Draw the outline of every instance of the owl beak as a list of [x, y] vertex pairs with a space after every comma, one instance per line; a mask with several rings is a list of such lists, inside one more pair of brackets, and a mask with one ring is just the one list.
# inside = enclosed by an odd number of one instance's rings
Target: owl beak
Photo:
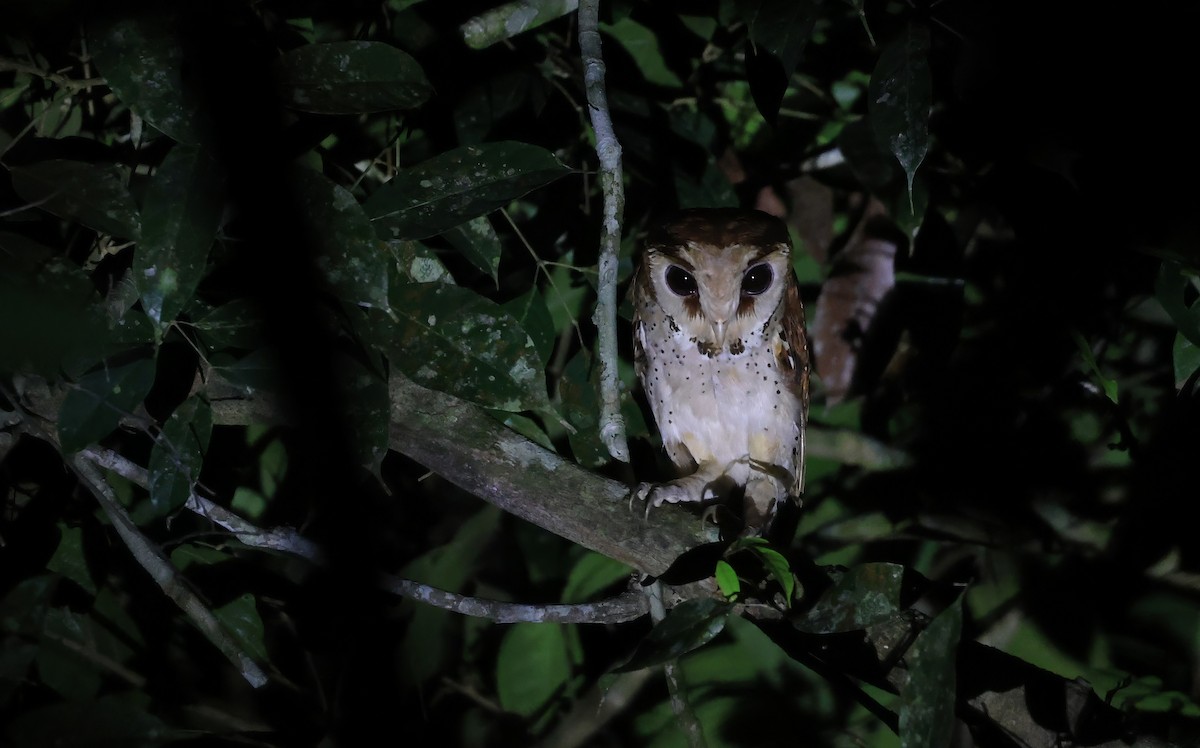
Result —
[[718, 349], [724, 348], [725, 344], [725, 338], [727, 330], [727, 321], [723, 319], [716, 319], [713, 323], [715, 342]]

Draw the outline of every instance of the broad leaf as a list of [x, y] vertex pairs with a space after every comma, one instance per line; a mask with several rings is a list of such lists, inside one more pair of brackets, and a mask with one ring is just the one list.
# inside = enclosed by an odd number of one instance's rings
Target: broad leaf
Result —
[[628, 579], [632, 570], [627, 565], [595, 552], [587, 551], [572, 568], [568, 576], [561, 598], [564, 603], [584, 602], [623, 579]]
[[317, 257], [318, 267], [345, 304], [386, 309], [388, 304], [388, 255], [361, 206], [350, 192], [318, 173], [307, 169], [293, 169], [293, 187], [302, 206], [304, 218], [321, 249]]
[[137, 208], [127, 187], [128, 175], [123, 168], [110, 164], [95, 164], [77, 161], [55, 159], [11, 168], [13, 187], [20, 197], [29, 203], [62, 218], [78, 222], [99, 232], [125, 238], [138, 239], [141, 230], [140, 219]]
[[245, 299], [234, 299], [203, 314], [193, 321], [194, 326], [203, 341], [213, 349], [232, 348], [250, 349], [255, 348], [262, 343], [261, 322], [258, 310], [253, 302]]
[[74, 388], [67, 394], [60, 411], [57, 425], [61, 446], [64, 453], [76, 452], [109, 434], [118, 424], [122, 417], [133, 412], [149, 392], [155, 378], [155, 360], [147, 357], [135, 359], [127, 363], [104, 366], [83, 376]]
[[653, 85], [669, 87], [677, 87], [681, 85], [680, 79], [667, 65], [661, 50], [658, 37], [647, 27], [627, 16], [612, 24], [602, 24], [601, 29], [612, 37], [632, 56], [636, 63], [636, 69], [641, 72], [647, 82]]
[[882, 52], [872, 74], [868, 89], [868, 110], [871, 124], [879, 141], [886, 144], [906, 172], [910, 195], [912, 191], [915, 173], [927, 154], [930, 142], [928, 123], [932, 102], [932, 86], [928, 58], [930, 40], [928, 27], [917, 23], [910, 23]]
[[707, 643], [723, 630], [732, 609], [732, 605], [710, 598], [694, 598], [686, 601], [671, 609], [663, 620], [658, 623], [640, 644], [629, 661], [614, 671], [625, 672], [658, 665], [679, 657]]
[[488, 275], [498, 284], [498, 275], [500, 258], [502, 247], [494, 228], [486, 216], [479, 216], [444, 232], [443, 237], [461, 254], [476, 267]]
[[600, 409], [597, 380], [592, 365], [593, 358], [589, 351], [580, 350], [567, 364], [558, 382], [559, 406], [564, 417], [575, 429], [575, 433], [569, 435], [569, 442], [576, 460], [579, 464], [590, 467], [597, 467], [610, 461], [611, 457], [599, 433]]
[[565, 175], [570, 170], [549, 152], [539, 147], [519, 142], [509, 141], [457, 148], [402, 171], [376, 191], [366, 202], [367, 211], [383, 237], [418, 239], [441, 233], [475, 217], [484, 215], [531, 191]]
[[178, 509], [187, 501], [200, 474], [212, 429], [212, 414], [210, 405], [199, 397], [193, 396], [181, 404], [168, 418], [152, 448], [148, 464], [149, 480], [149, 499], [155, 516], [164, 516]]
[[420, 283], [438, 282], [454, 284], [454, 279], [447, 268], [437, 256], [435, 251], [422, 243], [412, 240], [399, 240], [393, 239], [386, 242], [387, 247], [393, 261], [395, 270], [400, 274], [399, 280]]
[[391, 306], [397, 316], [395, 322], [380, 315], [376, 320], [377, 339], [384, 340], [391, 363], [417, 383], [499, 410], [512, 411], [546, 411], [550, 408], [543, 372], [535, 345], [521, 326], [499, 305], [466, 289], [441, 283], [407, 284], [391, 290]]
[[819, 4], [806, 0], [739, 0], [738, 4], [741, 15], [747, 23], [751, 39], [755, 44], [764, 48], [777, 57], [783, 65], [785, 76], [790, 76], [798, 66], [801, 56], [818, 18]]
[[902, 748], [921, 748], [950, 745], [954, 726], [956, 693], [956, 660], [962, 625], [962, 596], [938, 615], [920, 635], [904, 657], [908, 667], [908, 680], [902, 689], [899, 722]]
[[565, 688], [572, 673], [572, 664], [563, 625], [551, 623], [517, 623], [506, 629], [498, 652], [496, 666], [496, 688], [500, 704], [506, 711], [526, 717], [532, 717], [548, 703], [550, 699]]
[[246, 593], [213, 611], [214, 615], [229, 632], [245, 653], [258, 662], [267, 662], [268, 654], [265, 646], [263, 622], [257, 610], [255, 597], [251, 594]]
[[285, 54], [276, 64], [278, 83], [285, 105], [306, 112], [326, 114], [356, 114], [415, 108], [426, 100], [433, 91], [419, 63], [406, 53], [388, 44], [370, 41], [339, 41], [301, 46]]
[[170, 324], [190, 300], [203, 275], [210, 248], [219, 228], [223, 208], [221, 175], [218, 163], [205, 151], [197, 147], [178, 145], [163, 160], [147, 190], [142, 215], [142, 237], [134, 253], [133, 272], [147, 316], [162, 328]]
[[15, 746], [58, 746], [62, 748], [82, 748], [86, 746], [156, 746], [191, 737], [191, 733], [169, 727], [152, 712], [149, 695], [140, 690], [102, 696], [93, 700], [59, 702], [31, 709], [14, 717], [6, 726], [5, 737]]
[[886, 563], [867, 563], [846, 571], [833, 587], [829, 589], [806, 615], [796, 623], [798, 628], [813, 633], [833, 633], [864, 629], [894, 616], [899, 611], [901, 587], [904, 571], [902, 566]]
[[87, 564], [83, 549], [83, 530], [78, 527], [71, 527], [61, 522], [57, 525], [60, 533], [60, 542], [53, 556], [46, 565], [47, 570], [54, 571], [75, 582], [86, 591], [94, 595], [97, 589]]
[[94, 25], [89, 36], [89, 50], [100, 72], [117, 97], [140, 117], [178, 142], [192, 144], [201, 143], [205, 119], [197, 96], [182, 73], [184, 53], [177, 20], [169, 11], [157, 10]]
[[733, 567], [726, 560], [719, 560], [716, 565], [714, 576], [721, 592], [729, 602], [735, 602], [741, 591], [740, 581]]

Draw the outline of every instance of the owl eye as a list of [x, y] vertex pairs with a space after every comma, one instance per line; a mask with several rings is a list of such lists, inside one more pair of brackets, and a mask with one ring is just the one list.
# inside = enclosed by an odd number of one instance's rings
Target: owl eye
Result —
[[693, 275], [677, 265], [672, 265], [667, 270], [665, 276], [666, 282], [671, 291], [677, 295], [683, 297], [694, 295], [698, 293], [698, 288], [697, 283]]
[[762, 263], [749, 268], [744, 274], [742, 284], [742, 292], [747, 295], [756, 296], [761, 294], [769, 288], [773, 280], [773, 272], [770, 264]]

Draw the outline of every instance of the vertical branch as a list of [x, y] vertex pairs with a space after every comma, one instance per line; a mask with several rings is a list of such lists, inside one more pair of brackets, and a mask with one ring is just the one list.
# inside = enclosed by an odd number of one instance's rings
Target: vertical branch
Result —
[[[663, 671], [667, 682], [671, 705], [676, 718], [676, 722], [686, 737], [689, 748], [706, 748], [707, 744], [701, 724], [687, 699], [677, 658], [663, 664]], [[657, 580], [647, 588], [651, 618], [656, 626], [665, 618], [666, 612], [662, 597], [662, 584]]]
[[629, 462], [629, 453], [624, 424], [620, 411], [620, 384], [617, 371], [616, 316], [616, 293], [618, 260], [624, 202], [620, 145], [614, 133], [605, 90], [605, 70], [598, 27], [598, 0], [581, 0], [579, 11], [579, 38], [589, 112], [595, 135], [600, 167], [599, 179], [603, 197], [603, 215], [599, 261], [598, 298], [592, 321], [598, 328], [598, 355], [601, 402], [600, 434], [609, 452], [617, 460]]

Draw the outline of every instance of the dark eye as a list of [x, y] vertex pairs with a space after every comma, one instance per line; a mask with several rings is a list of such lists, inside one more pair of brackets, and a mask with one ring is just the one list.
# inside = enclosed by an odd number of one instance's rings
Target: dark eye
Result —
[[695, 295], [698, 291], [696, 280], [691, 274], [675, 264], [667, 269], [665, 276], [666, 282], [671, 291], [677, 295], [683, 297]]
[[773, 272], [769, 264], [763, 263], [750, 268], [744, 273], [742, 284], [742, 293], [754, 296], [758, 295], [766, 291], [770, 286], [773, 280]]

